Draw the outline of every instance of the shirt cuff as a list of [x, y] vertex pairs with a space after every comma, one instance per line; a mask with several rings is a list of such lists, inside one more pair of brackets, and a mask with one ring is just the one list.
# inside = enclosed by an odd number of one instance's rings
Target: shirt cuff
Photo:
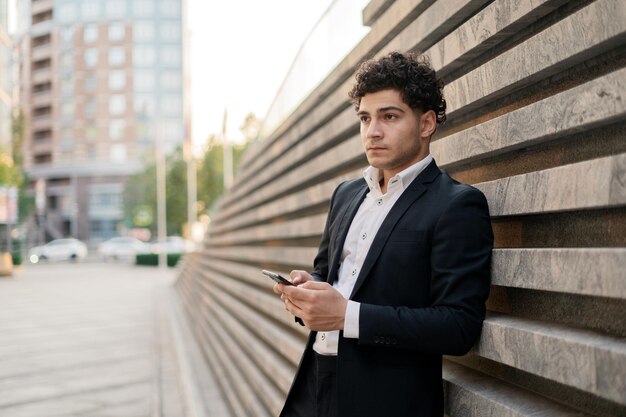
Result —
[[359, 339], [359, 323], [360, 307], [360, 303], [348, 300], [344, 324], [343, 337], [346, 338], [352, 338]]

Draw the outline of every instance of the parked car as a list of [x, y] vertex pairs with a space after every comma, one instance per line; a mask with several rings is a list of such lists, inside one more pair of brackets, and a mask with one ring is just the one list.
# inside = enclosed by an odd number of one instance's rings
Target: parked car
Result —
[[66, 260], [75, 261], [82, 260], [87, 256], [88, 252], [87, 246], [79, 240], [71, 238], [64, 238], [50, 241], [50, 242], [44, 245], [34, 247], [29, 250], [29, 259], [32, 263], [36, 263], [42, 260], [57, 261], [62, 261]]
[[148, 253], [150, 249], [149, 245], [133, 237], [115, 237], [101, 243], [98, 247], [98, 254], [105, 259], [128, 259], [132, 258], [139, 253]]
[[152, 243], [151, 248], [152, 253], [158, 253], [162, 250], [166, 253], [185, 253], [192, 252], [196, 249], [196, 245], [193, 241], [187, 240], [181, 237], [177, 236], [169, 236], [163, 241], [156, 241]]

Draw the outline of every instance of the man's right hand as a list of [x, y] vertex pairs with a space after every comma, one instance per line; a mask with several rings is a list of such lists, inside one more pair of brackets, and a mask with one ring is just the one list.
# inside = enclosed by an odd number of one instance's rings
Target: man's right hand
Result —
[[[291, 280], [296, 286], [304, 283], [310, 280], [315, 280], [308, 272], [301, 270], [292, 270], [289, 276]], [[282, 287], [283, 288], [283, 284], [276, 283], [273, 287], [273, 291], [277, 294], [283, 295]]]

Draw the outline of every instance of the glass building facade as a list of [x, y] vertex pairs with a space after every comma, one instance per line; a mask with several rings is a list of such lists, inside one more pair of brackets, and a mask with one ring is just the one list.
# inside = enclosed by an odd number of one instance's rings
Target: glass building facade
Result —
[[26, 44], [27, 56], [22, 71], [28, 82], [22, 86], [22, 93], [28, 102], [26, 113], [29, 123], [25, 156], [27, 170], [31, 179], [45, 181], [45, 226], [47, 238], [74, 236], [93, 244], [120, 234], [124, 228], [122, 187], [128, 177], [142, 168], [144, 162], [153, 157], [157, 140], [164, 144], [165, 152], [170, 152], [184, 143], [184, 123], [183, 0], [31, 0], [30, 25]]

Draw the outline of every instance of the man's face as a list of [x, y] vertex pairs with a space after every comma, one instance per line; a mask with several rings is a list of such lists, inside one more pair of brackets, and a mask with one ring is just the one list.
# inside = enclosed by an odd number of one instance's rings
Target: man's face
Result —
[[360, 122], [360, 131], [368, 162], [373, 166], [382, 170], [387, 179], [427, 156], [429, 152], [429, 141], [436, 125], [434, 112], [421, 113], [410, 108], [402, 99], [399, 91], [392, 89], [387, 89], [373, 93], [369, 93], [362, 97], [359, 106], [358, 115]]

